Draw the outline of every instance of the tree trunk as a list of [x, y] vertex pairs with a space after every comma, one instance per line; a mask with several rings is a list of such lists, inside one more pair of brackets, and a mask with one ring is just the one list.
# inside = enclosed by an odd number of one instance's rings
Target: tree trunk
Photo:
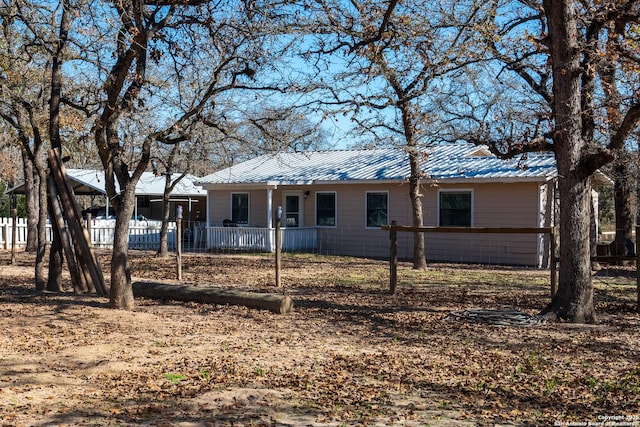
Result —
[[634, 181], [631, 169], [631, 161], [630, 156], [624, 156], [617, 159], [614, 165], [614, 192], [615, 226], [614, 255], [627, 256], [625, 255], [634, 256], [633, 244], [629, 245], [632, 241], [632, 233], [634, 222], [634, 208], [631, 196], [633, 191], [633, 187]]
[[550, 305], [543, 310], [542, 314], [554, 314], [561, 318], [577, 323], [595, 323], [596, 317], [593, 302], [593, 291], [590, 260], [591, 253], [590, 246], [590, 220], [591, 188], [588, 180], [579, 180], [566, 177], [560, 181], [561, 206], [560, 211], [560, 259], [559, 282], [558, 290]]
[[[629, 150], [624, 146], [617, 151], [617, 156], [613, 163], [615, 226], [615, 237], [613, 246], [614, 256], [634, 255], [635, 251], [634, 246], [630, 246], [634, 224], [634, 205], [632, 198], [635, 185], [635, 177], [632, 171], [633, 158]], [[605, 105], [607, 113], [607, 123], [610, 139], [614, 138], [622, 123], [624, 115], [622, 109], [625, 104], [624, 99], [618, 88], [618, 77], [613, 59], [616, 55], [617, 36], [609, 32], [606, 45], [607, 53], [599, 64], [599, 72], [603, 81], [602, 88], [605, 95]]]
[[27, 239], [25, 251], [28, 252], [37, 252], [38, 246], [38, 228], [39, 212], [38, 208], [39, 204], [37, 198], [39, 193], [36, 184], [35, 176], [33, 165], [27, 153], [26, 149], [22, 145], [22, 162], [25, 187], [25, 200], [27, 216]]
[[135, 196], [135, 183], [130, 183], [129, 188], [121, 193], [122, 197], [119, 205], [116, 209], [116, 221], [111, 266], [110, 301], [110, 307], [118, 309], [131, 310], [135, 307], [134, 297], [132, 289], [131, 274], [128, 256], [128, 244], [129, 222], [134, 210]]
[[161, 226], [160, 235], [160, 246], [157, 253], [157, 257], [168, 257], [168, 244], [167, 240], [168, 228], [168, 224], [170, 216], [169, 201], [169, 195], [165, 194], [164, 193], [162, 202], [163, 212], [162, 222]]
[[[422, 197], [420, 185], [422, 174], [420, 158], [421, 154], [418, 150], [415, 135], [415, 119], [412, 113], [412, 108], [410, 104], [403, 101], [398, 104], [401, 111], [402, 117], [403, 128], [410, 165], [409, 192], [412, 209], [412, 218], [413, 226], [419, 227], [423, 225]], [[426, 270], [427, 266], [426, 259], [424, 233], [416, 232], [413, 237], [414, 241], [413, 248], [413, 268], [419, 270]], [[391, 79], [400, 99], [403, 93], [396, 81]]]
[[174, 165], [174, 160], [180, 149], [180, 144], [174, 144], [166, 160], [164, 177], [165, 177], [162, 202], [163, 214], [162, 224], [160, 234], [160, 247], [156, 256], [165, 257], [168, 255], [168, 244], [167, 239], [168, 227], [168, 223], [170, 215], [170, 201], [171, 193], [175, 187], [186, 175], [186, 171], [179, 175], [179, 177], [172, 182], [172, 172]]
[[[418, 153], [411, 150], [410, 155], [411, 174], [410, 183], [410, 197], [412, 208], [412, 214], [413, 226], [423, 226], [422, 196], [420, 190], [420, 181], [421, 171], [419, 157]], [[427, 267], [425, 249], [425, 240], [424, 233], [416, 232], [414, 234], [413, 257], [413, 269], [426, 270]]]
[[550, 304], [543, 310], [542, 314], [551, 314], [570, 321], [580, 323], [591, 323], [596, 321], [593, 299], [593, 290], [590, 263], [590, 241], [589, 237], [591, 192], [589, 178], [592, 173], [583, 162], [587, 153], [587, 145], [582, 132], [580, 49], [578, 45], [577, 20], [575, 6], [571, 0], [544, 0], [543, 4], [549, 27], [549, 49], [552, 63], [553, 85], [554, 146], [559, 178], [560, 202], [560, 266], [558, 291]]
[[61, 237], [58, 229], [53, 223], [52, 226], [53, 239], [49, 253], [49, 260], [48, 277], [46, 289], [49, 291], [59, 292], [63, 292], [62, 283], [62, 273], [63, 263]]
[[35, 264], [35, 283], [37, 291], [43, 291], [46, 287], [48, 279], [45, 269], [46, 235], [46, 226], [48, 217], [47, 204], [47, 175], [46, 168], [36, 163], [36, 167], [38, 174], [38, 208], [38, 241]]

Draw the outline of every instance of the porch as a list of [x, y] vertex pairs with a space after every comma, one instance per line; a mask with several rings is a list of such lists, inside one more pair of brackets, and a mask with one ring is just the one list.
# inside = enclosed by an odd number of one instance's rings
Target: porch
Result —
[[[245, 227], [206, 227], [200, 224], [193, 224], [189, 227], [188, 221], [183, 229], [183, 248], [190, 251], [219, 250], [247, 251], [256, 252], [270, 252], [275, 251], [275, 228]], [[132, 220], [129, 229], [129, 249], [155, 250], [159, 247], [161, 222], [157, 221], [138, 221]], [[303, 227], [299, 228], [281, 228], [282, 251], [310, 251], [317, 248], [317, 229], [313, 227]], [[92, 246], [96, 248], [108, 249], [112, 247], [113, 243], [115, 220], [92, 220], [92, 224], [86, 224], [91, 240]], [[7, 249], [11, 246], [13, 235], [13, 226], [10, 218], [0, 218], [0, 248]], [[17, 220], [15, 233], [16, 245], [20, 247], [26, 245], [27, 229], [26, 219], [21, 218]], [[167, 241], [170, 250], [175, 250], [176, 236], [176, 222], [169, 222]], [[47, 243], [52, 242], [52, 233], [51, 224], [46, 224]]]
[[[196, 228], [194, 237], [197, 247], [205, 243], [207, 250], [211, 251], [222, 250], [231, 250], [265, 252], [270, 252], [275, 251], [275, 228], [245, 227], [205, 227], [204, 232], [205, 236], [198, 236], [198, 229]], [[290, 228], [281, 228], [281, 249], [284, 251], [299, 251], [312, 250], [317, 247], [317, 229], [314, 227], [292, 227]]]

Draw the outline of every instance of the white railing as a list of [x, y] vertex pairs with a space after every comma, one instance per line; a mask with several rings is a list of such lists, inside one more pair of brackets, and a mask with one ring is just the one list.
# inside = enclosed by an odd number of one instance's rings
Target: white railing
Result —
[[[282, 233], [282, 250], [289, 251], [307, 250], [316, 249], [317, 245], [317, 229], [314, 227], [302, 227], [300, 228], [285, 228], [281, 229]], [[273, 230], [274, 239], [275, 237], [275, 230]]]
[[[139, 221], [131, 220], [129, 228], [129, 249], [155, 250], [159, 248], [161, 223], [160, 221]], [[115, 220], [92, 220], [90, 224], [85, 224], [90, 230], [91, 243], [94, 248], [112, 248], [113, 244], [115, 227]], [[9, 249], [12, 243], [13, 229], [11, 218], [0, 218], [0, 248]], [[27, 228], [26, 219], [20, 217], [16, 222], [16, 246], [22, 247], [26, 245], [27, 235]], [[176, 222], [169, 222], [168, 227], [167, 241], [169, 250], [175, 249], [176, 243]], [[52, 233], [51, 224], [46, 224], [46, 240], [48, 244], [52, 241]]]
[[[275, 250], [275, 228], [244, 227], [206, 227], [206, 242], [209, 250], [226, 250], [259, 251], [270, 252]], [[282, 250], [289, 251], [315, 249], [317, 242], [317, 230], [312, 227], [301, 228], [281, 228], [282, 244]]]
[[[160, 242], [160, 227], [156, 228], [151, 228], [143, 226], [129, 226], [129, 249], [150, 250], [155, 250], [159, 248]], [[169, 250], [174, 250], [176, 246], [176, 239], [177, 235], [175, 222], [173, 226], [168, 228], [167, 233], [167, 245]]]
[[273, 246], [271, 236], [271, 230], [266, 228], [246, 227], [207, 227], [207, 244], [209, 249], [220, 250], [236, 250], [259, 251], [271, 251]]
[[[211, 227], [197, 226], [192, 229], [187, 228], [183, 229], [183, 248], [192, 250], [215, 249], [271, 252], [275, 250], [275, 229], [271, 228], [243, 227]], [[129, 229], [129, 245], [130, 249], [153, 250], [159, 248], [161, 221], [138, 221], [132, 220]], [[307, 250], [314, 250], [317, 246], [317, 230], [313, 227], [303, 227], [301, 228], [281, 228], [282, 250], [288, 251]], [[115, 220], [92, 220], [89, 226], [92, 247], [107, 249], [112, 248], [115, 228]], [[0, 218], [0, 248], [8, 249], [11, 245], [13, 228], [11, 218]], [[22, 247], [26, 244], [27, 236], [27, 226], [25, 218], [18, 218], [16, 222], [16, 246]], [[168, 234], [167, 239], [169, 250], [175, 250], [176, 244], [176, 222], [170, 222], [168, 226]], [[52, 242], [52, 232], [51, 225], [47, 224], [46, 229], [47, 243]]]
[[[143, 221], [131, 220], [129, 227], [129, 249], [154, 250], [159, 248], [160, 240], [161, 221]], [[92, 220], [90, 226], [89, 224], [92, 245], [97, 248], [112, 248], [113, 244], [115, 228], [115, 220]], [[176, 222], [168, 222], [167, 242], [169, 250], [175, 249], [176, 235]]]

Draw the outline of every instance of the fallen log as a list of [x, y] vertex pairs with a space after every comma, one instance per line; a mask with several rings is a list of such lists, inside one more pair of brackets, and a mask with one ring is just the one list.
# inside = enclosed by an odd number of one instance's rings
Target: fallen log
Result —
[[156, 299], [169, 299], [179, 301], [192, 301], [206, 303], [238, 305], [259, 309], [266, 309], [279, 314], [285, 314], [293, 311], [293, 301], [289, 296], [269, 293], [260, 293], [229, 289], [223, 289], [207, 287], [200, 287], [184, 285], [179, 285], [151, 282], [133, 282], [133, 288], [134, 296]]

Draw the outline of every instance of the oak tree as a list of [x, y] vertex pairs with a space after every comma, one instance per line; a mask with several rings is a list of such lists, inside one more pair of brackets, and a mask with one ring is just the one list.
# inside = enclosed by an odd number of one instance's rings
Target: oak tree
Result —
[[485, 38], [498, 65], [491, 67], [493, 79], [503, 82], [519, 95], [521, 117], [509, 123], [497, 114], [498, 109], [486, 108], [482, 114], [472, 114], [479, 125], [474, 140], [481, 143], [490, 143], [495, 153], [502, 156], [514, 156], [533, 151], [549, 151], [554, 152], [557, 164], [560, 199], [560, 267], [558, 291], [543, 313], [576, 322], [595, 322], [590, 256], [591, 192], [591, 178], [596, 171], [614, 159], [640, 121], [639, 99], [632, 89], [620, 104], [619, 119], [609, 127], [602, 87], [606, 82], [598, 72], [605, 62], [619, 70], [620, 60], [606, 51], [607, 37], [614, 36], [622, 46], [636, 45], [634, 28], [638, 26], [639, 2], [594, 2], [577, 0], [494, 2], [494, 14], [490, 24], [479, 29], [479, 34]]
[[[255, 79], [257, 72], [270, 64], [270, 53], [263, 45], [269, 33], [268, 9], [255, 10], [252, 5], [228, 2], [187, 1], [163, 4], [141, 0], [131, 0], [110, 5], [115, 44], [111, 47], [114, 60], [110, 63], [102, 54], [96, 61], [106, 72], [102, 87], [104, 102], [94, 124], [94, 136], [105, 173], [106, 190], [117, 215], [111, 267], [111, 284], [110, 305], [116, 308], [131, 309], [134, 305], [128, 256], [128, 229], [135, 202], [135, 186], [151, 159], [151, 148], [155, 142], [171, 145], [189, 140], [192, 127], [206, 118], [224, 92], [272, 89], [272, 84], [263, 85]], [[137, 132], [126, 137], [124, 131], [132, 122]], [[150, 112], [155, 112], [155, 118], [150, 120]]]
[[[425, 152], [422, 148], [424, 144], [433, 142], [438, 120], [437, 98], [442, 95], [443, 82], [469, 64], [481, 60], [482, 45], [477, 43], [473, 28], [484, 20], [483, 3], [470, 0], [457, 0], [433, 3], [392, 0], [388, 2], [356, 1], [348, 3], [318, 0], [309, 2], [308, 10], [313, 11], [307, 31], [318, 34], [307, 55], [318, 71], [316, 88], [326, 88], [327, 94], [321, 102], [326, 113], [339, 113], [349, 117], [360, 131], [374, 135], [374, 140], [403, 146], [408, 154], [410, 166], [409, 189], [414, 227], [423, 225], [421, 182], [424, 176], [421, 165]], [[414, 233], [413, 268], [426, 269], [424, 233]], [[322, 82], [326, 69], [333, 77]]]

